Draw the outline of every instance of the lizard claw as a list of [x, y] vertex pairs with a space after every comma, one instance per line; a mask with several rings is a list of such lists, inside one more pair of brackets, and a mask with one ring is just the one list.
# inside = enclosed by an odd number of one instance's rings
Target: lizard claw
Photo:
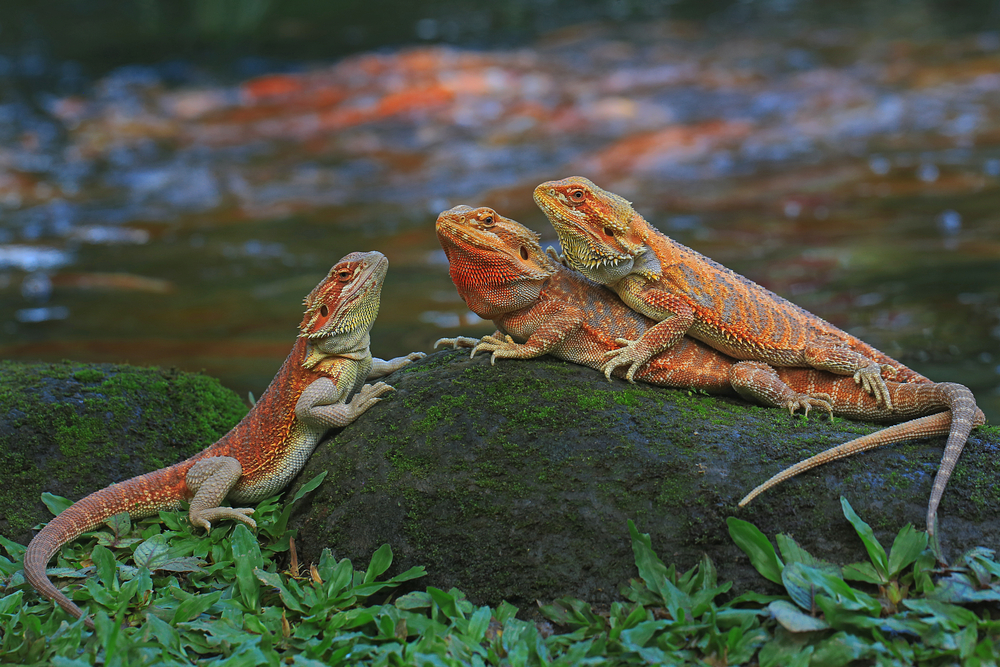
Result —
[[454, 338], [441, 338], [436, 341], [433, 348], [436, 349], [440, 346], [451, 346], [452, 349], [458, 349], [464, 347], [474, 347], [476, 343], [478, 343], [479, 339], [463, 336], [459, 336]]
[[566, 261], [564, 255], [558, 253], [552, 246], [548, 246], [545, 251], [546, 255], [561, 265], [566, 266]]
[[610, 382], [612, 373], [618, 366], [629, 365], [624, 378], [631, 383], [635, 383], [634, 377], [636, 373], [649, 359], [650, 355], [640, 340], [633, 340], [618, 338], [616, 342], [624, 347], [606, 352], [604, 356], [609, 358], [605, 363], [602, 369], [606, 377]]
[[803, 417], [808, 417], [809, 411], [814, 407], [826, 411], [832, 420], [833, 416], [832, 403], [832, 398], [829, 394], [823, 393], [809, 395], [800, 394], [794, 399], [789, 400], [784, 406], [789, 410], [790, 415], [794, 416], [798, 409], [803, 409]]
[[887, 409], [892, 410], [893, 406], [886, 383], [881, 374], [882, 370], [882, 366], [878, 364], [874, 363], [856, 372], [853, 377], [856, 383], [862, 386], [865, 391], [873, 396], [876, 404], [883, 403]]
[[495, 365], [496, 358], [505, 358], [514, 356], [513, 352], [515, 351], [518, 345], [510, 335], [505, 335], [501, 338], [494, 335], [488, 335], [483, 337], [473, 350], [472, 355], [479, 351], [483, 351], [492, 352], [491, 359], [491, 365]]

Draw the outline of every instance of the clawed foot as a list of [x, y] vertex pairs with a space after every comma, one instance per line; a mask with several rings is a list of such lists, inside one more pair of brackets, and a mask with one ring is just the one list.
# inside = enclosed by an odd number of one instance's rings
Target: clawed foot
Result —
[[853, 376], [855, 381], [868, 393], [873, 396], [877, 404], [884, 404], [887, 409], [892, 410], [893, 406], [891, 398], [889, 394], [888, 388], [883, 378], [882, 373], [888, 369], [891, 373], [891, 377], [895, 377], [895, 373], [896, 369], [888, 365], [874, 363], [858, 371]]
[[385, 362], [385, 368], [380, 368], [376, 376], [386, 375], [409, 365], [415, 361], [425, 357], [427, 353], [419, 352], [412, 352], [404, 356], [394, 358]]
[[552, 246], [548, 246], [545, 251], [546, 255], [547, 255], [556, 262], [564, 266], [568, 266], [564, 255], [557, 252]]
[[832, 398], [829, 394], [821, 393], [811, 395], [798, 394], [797, 397], [786, 402], [785, 406], [793, 417], [799, 409], [803, 409], [803, 416], [807, 417], [810, 409], [817, 408], [827, 412], [831, 420], [833, 419]]
[[355, 415], [359, 415], [381, 400], [379, 397], [394, 390], [394, 388], [384, 382], [380, 381], [374, 384], [365, 384], [351, 399], [347, 404]]
[[463, 336], [459, 336], [454, 338], [441, 338], [436, 341], [433, 348], [436, 349], [440, 346], [449, 346], [453, 349], [466, 348], [474, 348], [479, 342], [481, 339]]
[[647, 362], [651, 356], [643, 343], [639, 340], [634, 341], [622, 338], [617, 338], [616, 342], [624, 347], [604, 353], [605, 357], [609, 357], [602, 368], [606, 377], [610, 382], [612, 373], [619, 366], [630, 365], [624, 377], [628, 382], [635, 383], [634, 377], [639, 368]]
[[252, 529], [256, 529], [256, 522], [248, 516], [254, 512], [254, 508], [244, 508], [217, 507], [201, 510], [192, 510], [189, 514], [189, 519], [192, 524], [202, 528], [208, 533], [211, 529], [211, 521], [222, 519], [231, 519], [239, 521], [245, 524]]
[[473, 349], [470, 358], [475, 356], [480, 351], [492, 352], [491, 359], [491, 365], [495, 365], [496, 358], [519, 358], [523, 356], [520, 352], [522, 346], [514, 341], [510, 335], [504, 335], [502, 338], [495, 335], [488, 335], [483, 337]]

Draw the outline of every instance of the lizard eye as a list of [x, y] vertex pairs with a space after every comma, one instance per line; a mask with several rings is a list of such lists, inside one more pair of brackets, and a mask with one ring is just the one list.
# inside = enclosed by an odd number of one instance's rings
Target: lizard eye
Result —
[[347, 282], [351, 276], [351, 272], [347, 270], [340, 270], [337, 274], [339, 280], [343, 282]]
[[481, 219], [482, 225], [487, 228], [491, 227], [495, 224], [495, 220], [492, 215], [488, 215]]
[[521, 246], [519, 252], [520, 255], [523, 260], [527, 260], [529, 256], [528, 250], [523, 246]]
[[319, 311], [320, 315], [324, 318], [328, 317], [329, 313], [329, 309], [327, 305], [323, 304], [320, 308]]
[[603, 227], [603, 232], [606, 236], [610, 237], [614, 237], [614, 230], [608, 227]]
[[577, 188], [570, 191], [569, 194], [570, 199], [574, 202], [577, 203], [583, 202], [585, 198], [585, 193], [583, 189]]

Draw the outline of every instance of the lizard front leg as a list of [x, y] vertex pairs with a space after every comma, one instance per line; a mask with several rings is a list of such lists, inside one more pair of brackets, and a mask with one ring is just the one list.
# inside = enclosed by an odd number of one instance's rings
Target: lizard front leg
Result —
[[734, 390], [744, 398], [772, 407], [786, 408], [793, 416], [797, 410], [802, 409], [807, 417], [811, 408], [815, 407], [827, 411], [832, 420], [833, 415], [831, 395], [819, 394], [808, 395], [797, 392], [780, 379], [772, 367], [762, 362], [742, 361], [732, 366], [729, 371], [729, 381]]
[[491, 364], [495, 364], [497, 358], [525, 359], [539, 357], [559, 347], [567, 337], [579, 328], [585, 316], [581, 309], [561, 302], [548, 300], [540, 302], [527, 312], [520, 311], [510, 316], [503, 317], [497, 324], [506, 330], [523, 334], [531, 331], [524, 343], [518, 343], [509, 335], [502, 335], [499, 331], [493, 335], [483, 337], [472, 351], [472, 356], [481, 351], [492, 352]]
[[892, 410], [893, 405], [888, 388], [883, 377], [883, 373], [888, 374], [890, 378], [894, 378], [897, 370], [889, 364], [880, 364], [845, 346], [838, 341], [824, 338], [814, 341], [806, 347], [804, 355], [806, 363], [811, 367], [841, 375], [853, 375], [855, 382], [861, 385], [866, 392], [872, 395], [877, 403], [882, 403], [887, 409]]
[[423, 352], [413, 352], [404, 356], [398, 357], [388, 360], [384, 360], [372, 357], [372, 368], [368, 374], [367, 379], [382, 377], [408, 365], [414, 361], [419, 360], [427, 355]]
[[351, 423], [359, 416], [379, 401], [378, 397], [394, 389], [382, 381], [373, 384], [365, 384], [349, 401], [345, 401], [346, 391], [339, 388], [333, 380], [323, 376], [311, 383], [300, 395], [295, 407], [296, 418], [308, 425], [330, 428], [343, 427]]
[[[676, 345], [695, 322], [695, 314], [693, 308], [684, 298], [671, 293], [658, 290], [644, 290], [636, 288], [632, 291], [620, 291], [619, 293], [625, 303], [638, 312], [659, 321], [636, 340], [617, 338], [616, 342], [624, 347], [606, 353], [607, 360], [602, 369], [610, 382], [612, 372], [619, 366], [630, 365], [624, 379], [633, 382], [637, 371], [653, 356]], [[636, 283], [623, 280], [627, 287]]]
[[189, 506], [189, 520], [193, 525], [202, 527], [208, 532], [211, 528], [211, 522], [220, 519], [232, 519], [240, 521], [252, 528], [256, 528], [256, 522], [247, 515], [254, 513], [252, 508], [233, 508], [220, 505], [243, 474], [241, 463], [237, 459], [230, 457], [209, 457], [198, 461], [188, 470], [185, 481], [190, 491], [194, 494]]

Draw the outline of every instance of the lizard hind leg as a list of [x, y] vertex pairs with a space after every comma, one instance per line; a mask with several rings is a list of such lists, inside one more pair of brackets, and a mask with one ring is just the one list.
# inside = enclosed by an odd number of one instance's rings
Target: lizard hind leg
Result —
[[811, 408], [818, 408], [827, 412], [832, 419], [833, 414], [831, 397], [826, 393], [804, 394], [793, 389], [780, 379], [774, 368], [762, 362], [743, 361], [731, 366], [729, 373], [730, 384], [739, 395], [746, 399], [772, 407], [786, 408], [792, 416], [801, 408], [807, 417]]
[[892, 379], [896, 377], [896, 369], [890, 365], [878, 363], [847, 347], [835, 339], [828, 337], [821, 337], [806, 347], [804, 353], [805, 361], [810, 367], [842, 375], [851, 375], [858, 384], [879, 403], [892, 411], [893, 405], [884, 375]]
[[190, 502], [189, 519], [193, 525], [202, 527], [208, 532], [211, 528], [211, 522], [220, 519], [232, 519], [243, 522], [251, 528], [256, 528], [256, 522], [247, 515], [254, 513], [252, 508], [235, 508], [219, 506], [243, 474], [242, 467], [237, 459], [230, 457], [209, 457], [196, 462], [187, 473], [186, 484], [194, 496]]

